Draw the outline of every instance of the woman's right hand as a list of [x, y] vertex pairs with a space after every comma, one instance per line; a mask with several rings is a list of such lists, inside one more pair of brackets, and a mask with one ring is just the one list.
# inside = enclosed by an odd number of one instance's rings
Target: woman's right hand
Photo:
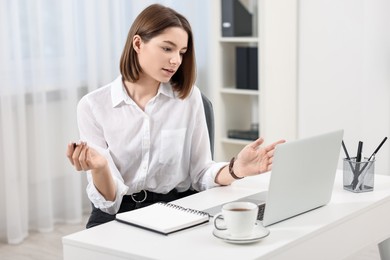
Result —
[[107, 162], [106, 158], [99, 153], [94, 149], [88, 146], [86, 142], [80, 142], [79, 144], [73, 143], [68, 143], [67, 150], [66, 154], [69, 160], [74, 167], [78, 171], [99, 170], [107, 167]]

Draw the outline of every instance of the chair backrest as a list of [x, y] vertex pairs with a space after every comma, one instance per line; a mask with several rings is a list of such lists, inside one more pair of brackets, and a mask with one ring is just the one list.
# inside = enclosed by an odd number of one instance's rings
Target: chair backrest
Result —
[[203, 102], [206, 119], [210, 141], [210, 146], [212, 157], [213, 159], [214, 157], [214, 136], [215, 132], [214, 121], [214, 116], [213, 107], [211, 102], [202, 92], [202, 100]]

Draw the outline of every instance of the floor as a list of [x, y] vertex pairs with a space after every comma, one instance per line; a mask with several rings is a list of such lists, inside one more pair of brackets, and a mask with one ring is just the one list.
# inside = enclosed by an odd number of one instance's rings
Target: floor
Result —
[[[55, 226], [53, 232], [45, 233], [31, 233], [29, 237], [20, 245], [16, 245], [0, 244], [0, 260], [53, 260], [62, 259], [62, 246], [61, 237], [85, 229], [85, 223], [87, 219], [86, 217], [84, 223], [78, 224], [60, 224]], [[364, 249], [344, 260], [380, 260], [379, 252], [376, 246], [372, 245]]]
[[87, 220], [87, 216], [86, 215], [84, 220], [83, 218], [83, 223], [77, 224], [57, 224], [52, 232], [45, 233], [31, 232], [27, 239], [22, 243], [18, 245], [12, 245], [0, 243], [0, 260], [52, 260], [63, 259], [62, 254], [62, 243], [61, 238], [66, 235], [85, 229], [85, 224]]

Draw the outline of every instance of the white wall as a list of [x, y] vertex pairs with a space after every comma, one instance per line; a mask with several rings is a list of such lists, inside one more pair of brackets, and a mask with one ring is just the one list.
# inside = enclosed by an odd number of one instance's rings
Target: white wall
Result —
[[297, 31], [299, 27], [297, 23], [297, 6], [298, 0], [262, 0], [260, 6], [259, 22], [260, 32], [260, 65], [259, 63], [260, 71], [259, 75], [260, 85], [260, 130], [261, 136], [269, 143], [281, 139], [292, 140], [297, 138], [297, 42]]
[[[384, 137], [390, 135], [390, 108], [389, 104], [390, 92], [390, 15], [390, 1], [386, 0], [300, 0], [299, 7], [298, 70], [298, 134], [300, 138], [339, 128], [345, 129], [344, 139], [351, 155], [355, 155], [358, 141], [364, 141], [364, 156], [369, 156]], [[390, 157], [390, 140], [388, 140], [377, 155], [376, 173], [386, 174], [390, 173], [389, 161]]]

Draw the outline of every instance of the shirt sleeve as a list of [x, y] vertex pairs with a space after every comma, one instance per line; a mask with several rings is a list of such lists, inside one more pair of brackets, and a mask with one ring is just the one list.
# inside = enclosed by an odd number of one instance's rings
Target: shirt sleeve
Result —
[[96, 150], [107, 159], [110, 171], [116, 186], [116, 196], [114, 201], [107, 201], [96, 188], [93, 182], [91, 173], [89, 170], [87, 173], [88, 184], [86, 190], [88, 197], [95, 207], [109, 214], [116, 214], [119, 209], [123, 197], [127, 192], [129, 187], [124, 184], [123, 179], [112, 158], [103, 135], [103, 129], [97, 120], [92, 107], [88, 100], [88, 95], [82, 98], [79, 103], [77, 109], [77, 117], [80, 136], [80, 139]]
[[198, 88], [194, 88], [193, 99], [195, 109], [195, 122], [196, 126], [194, 130], [193, 134], [191, 138], [191, 153], [190, 166], [191, 172], [192, 186], [197, 190], [205, 190], [213, 187], [220, 186], [215, 181], [215, 177], [220, 170], [228, 164], [228, 162], [214, 162], [211, 157], [210, 142], [204, 109], [202, 101], [201, 94]]

